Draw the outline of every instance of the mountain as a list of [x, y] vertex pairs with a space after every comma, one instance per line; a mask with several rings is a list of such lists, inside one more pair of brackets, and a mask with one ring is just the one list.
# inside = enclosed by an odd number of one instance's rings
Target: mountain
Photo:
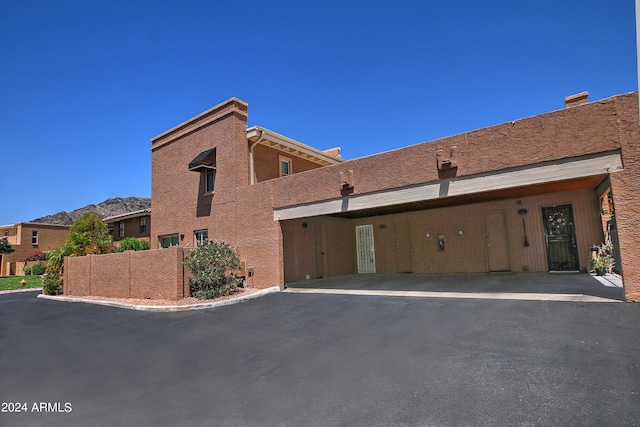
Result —
[[86, 213], [93, 213], [103, 218], [140, 210], [150, 208], [151, 204], [151, 198], [126, 197], [128, 198], [110, 198], [97, 205], [91, 204], [70, 212], [65, 211], [35, 219], [29, 222], [62, 225], [70, 225], [79, 217]]

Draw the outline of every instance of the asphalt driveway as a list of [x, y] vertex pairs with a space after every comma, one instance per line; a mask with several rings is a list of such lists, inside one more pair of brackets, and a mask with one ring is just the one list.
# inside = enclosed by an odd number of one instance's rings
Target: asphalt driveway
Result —
[[[575, 426], [640, 425], [640, 304], [458, 299], [278, 293], [237, 305], [190, 312], [150, 313], [100, 306], [37, 299], [35, 293], [0, 295], [0, 401], [27, 404], [27, 413], [0, 413], [1, 426], [113, 426], [337, 425], [516, 426]], [[42, 402], [55, 412], [33, 412]]]

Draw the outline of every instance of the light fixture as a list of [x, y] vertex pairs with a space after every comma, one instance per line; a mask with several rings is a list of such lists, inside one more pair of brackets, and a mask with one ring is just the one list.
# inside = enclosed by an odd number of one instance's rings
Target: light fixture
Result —
[[457, 232], [458, 235], [461, 236], [465, 233], [464, 232], [462, 229], [459, 229]]

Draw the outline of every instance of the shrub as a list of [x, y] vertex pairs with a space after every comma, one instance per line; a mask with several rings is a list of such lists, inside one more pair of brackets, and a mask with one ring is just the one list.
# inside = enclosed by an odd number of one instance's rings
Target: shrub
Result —
[[127, 237], [122, 240], [118, 248], [118, 251], [121, 252], [128, 250], [132, 250], [136, 251], [147, 250], [149, 249], [149, 242], [145, 240], [139, 240], [131, 237]]
[[241, 279], [235, 272], [241, 268], [240, 262], [234, 250], [225, 242], [209, 241], [199, 245], [184, 259], [184, 266], [195, 276], [189, 280], [189, 284], [192, 296], [201, 299], [208, 299], [228, 295], [237, 290], [237, 286], [241, 283]]
[[33, 275], [40, 275], [44, 274], [45, 270], [45, 265], [40, 264], [36, 264], [31, 267], [31, 271]]
[[47, 295], [55, 295], [62, 294], [63, 286], [62, 276], [58, 273], [49, 273], [44, 275], [42, 280], [43, 286], [43, 293]]
[[23, 274], [26, 275], [31, 275], [32, 273], [32, 268], [28, 266], [23, 269]]
[[54, 274], [60, 276], [62, 273], [63, 265], [65, 256], [71, 256], [77, 252], [77, 249], [73, 245], [69, 243], [65, 243], [62, 247], [52, 250], [47, 254], [47, 262], [45, 270], [46, 274]]

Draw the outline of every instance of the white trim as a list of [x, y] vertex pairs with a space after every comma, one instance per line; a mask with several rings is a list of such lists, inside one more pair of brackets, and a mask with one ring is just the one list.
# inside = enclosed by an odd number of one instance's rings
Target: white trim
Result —
[[326, 166], [342, 163], [346, 160], [330, 155], [320, 150], [259, 126], [255, 126], [247, 129], [247, 139], [252, 142], [257, 142], [268, 147], [274, 147], [289, 154]]
[[541, 184], [616, 172], [623, 169], [620, 152], [616, 151], [569, 159], [553, 161], [541, 164], [509, 169], [464, 177], [443, 180], [411, 186], [352, 196], [274, 209], [274, 220], [283, 220], [356, 211], [365, 209], [438, 199], [448, 197], [473, 194], [531, 185]]

